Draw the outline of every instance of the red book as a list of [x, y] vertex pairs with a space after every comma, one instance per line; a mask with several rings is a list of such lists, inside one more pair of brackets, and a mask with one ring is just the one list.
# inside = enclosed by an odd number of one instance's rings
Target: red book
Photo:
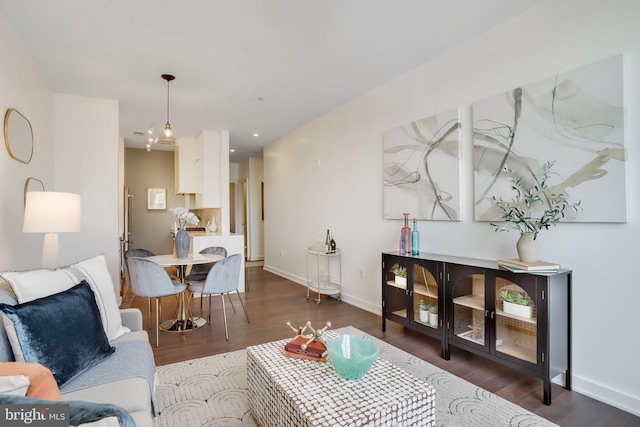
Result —
[[[285, 345], [285, 351], [298, 354], [320, 359], [327, 355], [327, 350], [325, 345], [320, 342], [315, 340], [308, 343], [309, 338], [302, 336], [297, 336], [294, 340], [290, 342]], [[306, 343], [306, 348], [302, 348]]]
[[284, 350], [284, 352], [285, 356], [295, 358], [305, 359], [317, 361], [326, 362], [328, 359], [328, 354], [323, 357], [315, 357], [307, 355], [290, 352], [286, 350]]

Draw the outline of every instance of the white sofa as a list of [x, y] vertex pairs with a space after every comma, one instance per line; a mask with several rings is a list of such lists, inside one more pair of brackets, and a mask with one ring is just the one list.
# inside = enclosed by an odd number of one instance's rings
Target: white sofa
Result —
[[[88, 283], [94, 293], [99, 312], [108, 342], [107, 346], [114, 349], [105, 359], [73, 376], [67, 381], [59, 385], [62, 399], [114, 404], [128, 411], [134, 419], [138, 427], [155, 426], [154, 395], [156, 375], [156, 367], [147, 332], [142, 328], [142, 313], [137, 309], [118, 309], [111, 280], [106, 283], [96, 283], [107, 281], [108, 273], [104, 256], [99, 256], [58, 270], [33, 270], [29, 272], [1, 272], [0, 276], [7, 282], [0, 281], [0, 303], [20, 308], [19, 301], [33, 297], [32, 291], [40, 292], [39, 287], [47, 287], [47, 292], [58, 290], [71, 284], [72, 288], [83, 279], [86, 283], [81, 284], [86, 288]], [[15, 332], [6, 329], [8, 315], [3, 312], [0, 324], [0, 362], [16, 361], [15, 346]], [[35, 298], [30, 301], [43, 301], [45, 305], [50, 298], [72, 291], [70, 289], [41, 299]], [[68, 307], [68, 315], [73, 316], [77, 307]], [[42, 327], [45, 332], [51, 326], [43, 321]], [[70, 279], [68, 284], [65, 275]], [[34, 360], [23, 360], [30, 363]], [[9, 329], [14, 328], [9, 323]]]

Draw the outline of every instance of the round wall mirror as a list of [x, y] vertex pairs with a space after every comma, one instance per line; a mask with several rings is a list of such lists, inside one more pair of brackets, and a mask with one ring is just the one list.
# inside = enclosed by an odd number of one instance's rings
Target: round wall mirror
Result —
[[28, 119], [16, 109], [11, 108], [6, 111], [4, 122], [4, 134], [5, 144], [8, 152], [11, 157], [23, 163], [28, 164], [32, 158], [34, 145], [32, 128]]

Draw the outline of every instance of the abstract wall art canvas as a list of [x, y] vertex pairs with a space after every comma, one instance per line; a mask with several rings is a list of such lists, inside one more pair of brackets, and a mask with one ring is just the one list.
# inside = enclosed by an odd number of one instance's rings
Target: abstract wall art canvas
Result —
[[623, 107], [623, 69], [622, 54], [531, 84], [517, 88], [473, 104], [474, 178], [475, 220], [480, 221], [500, 220], [500, 211], [488, 200], [493, 196], [511, 201], [515, 194], [511, 188], [512, 178], [521, 178], [530, 188], [539, 180], [545, 161], [554, 162], [551, 179], [547, 182], [550, 193], [564, 192], [570, 204], [580, 201], [582, 209], [563, 220], [581, 222], [626, 222], [624, 114]]
[[452, 110], [401, 126], [384, 132], [383, 138], [384, 186], [384, 219], [403, 219], [403, 213], [409, 213], [411, 218], [426, 220], [460, 221], [460, 122], [457, 108]]

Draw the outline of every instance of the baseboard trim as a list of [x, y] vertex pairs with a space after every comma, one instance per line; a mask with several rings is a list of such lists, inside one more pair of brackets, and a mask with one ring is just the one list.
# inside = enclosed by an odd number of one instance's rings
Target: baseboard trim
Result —
[[[381, 307], [369, 303], [360, 299], [356, 298], [344, 293], [344, 288], [342, 291], [341, 300], [344, 302], [372, 313], [380, 315], [381, 313]], [[274, 274], [278, 275], [294, 282], [306, 288], [307, 284], [306, 278], [301, 278], [303, 277], [293, 275], [273, 267], [265, 264], [264, 269]]]
[[640, 417], [640, 397], [631, 395], [602, 385], [576, 375], [572, 375], [572, 390], [635, 415]]

